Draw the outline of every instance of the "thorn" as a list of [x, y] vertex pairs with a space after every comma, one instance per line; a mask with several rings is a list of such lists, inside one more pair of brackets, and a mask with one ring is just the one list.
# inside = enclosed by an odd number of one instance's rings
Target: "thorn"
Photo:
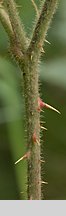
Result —
[[60, 114], [61, 114], [60, 111], [50, 105], [45, 103], [45, 107], [50, 109]]
[[40, 182], [43, 184], [48, 184], [48, 182], [42, 181]]
[[39, 126], [41, 127], [41, 129], [46, 130], [48, 129], [42, 126]]
[[0, 1], [0, 8], [3, 8], [3, 1]]
[[45, 163], [45, 161], [44, 160], [40, 160], [41, 163]]
[[31, 60], [32, 62], [33, 55], [31, 55]]
[[44, 48], [43, 48], [41, 43], [38, 44], [38, 49], [40, 49], [41, 53], [45, 53], [45, 52]]
[[41, 113], [42, 111], [44, 114], [45, 111], [41, 109]]
[[40, 147], [40, 142], [38, 141], [36, 137], [36, 133], [34, 131], [32, 138], [34, 143], [37, 143]]
[[22, 8], [22, 5], [18, 5], [15, 7], [19, 8]]
[[30, 155], [30, 151], [27, 152], [27, 153], [15, 162], [15, 165], [21, 161], [21, 160], [25, 159], [29, 159]]
[[60, 111], [59, 111], [50, 105], [46, 103], [43, 102], [39, 96], [38, 101], [38, 111], [40, 111], [45, 112], [41, 109], [44, 108], [48, 108], [60, 114], [61, 114]]
[[49, 44], [52, 44], [47, 40], [45, 38], [45, 42]]
[[24, 192], [20, 192], [20, 194], [24, 194]]

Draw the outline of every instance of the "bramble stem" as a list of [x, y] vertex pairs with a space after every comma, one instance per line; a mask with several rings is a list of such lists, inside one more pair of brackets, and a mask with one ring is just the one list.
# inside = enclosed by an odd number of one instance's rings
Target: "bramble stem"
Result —
[[25, 50], [26, 50], [28, 42], [26, 36], [26, 32], [25, 34], [23, 23], [22, 25], [21, 20], [19, 16], [16, 4], [14, 0], [7, 0], [9, 1], [5, 0], [4, 1], [4, 2], [8, 11], [9, 16], [12, 26], [14, 34], [15, 39], [16, 43], [17, 41], [19, 46], [22, 50], [23, 53]]
[[36, 57], [36, 60], [40, 58], [39, 57], [41, 53], [44, 41], [45, 41], [46, 34], [48, 29], [54, 13], [55, 13], [56, 8], [58, 3], [58, 0], [44, 0], [42, 4], [42, 5], [39, 18], [37, 23], [36, 24], [34, 29], [33, 32], [32, 38], [29, 46], [28, 51], [30, 54], [30, 55], [34, 56], [34, 60]]
[[[48, 28], [56, 8], [59, 0], [43, 0], [42, 3], [41, 9], [39, 13], [38, 20], [35, 24], [35, 29], [34, 27], [32, 37], [29, 44], [28, 43], [28, 39], [24, 30], [23, 24], [22, 24], [17, 10], [16, 3], [12, 0], [4, 0], [4, 8], [0, 8], [0, 19], [8, 35], [10, 42], [10, 49], [16, 61], [21, 69], [23, 73], [24, 89], [25, 102], [26, 118], [27, 139], [27, 152], [30, 152], [27, 165], [28, 166], [27, 171], [27, 179], [28, 187], [27, 189], [28, 199], [37, 200], [41, 200], [41, 154], [40, 135], [40, 112], [38, 108], [39, 88], [39, 79], [38, 64], [39, 60], [42, 50]], [[43, 180], [42, 182], [45, 183]], [[7, 8], [7, 13], [6, 11]], [[7, 17], [8, 19], [5, 18]]]
[[28, 161], [28, 170], [27, 174], [28, 178], [28, 199], [39, 200], [41, 199], [41, 173], [40, 156], [40, 112], [36, 111], [38, 110], [38, 99], [39, 95], [38, 76], [38, 66], [32, 62], [30, 58], [27, 55], [25, 58], [24, 76], [24, 83], [25, 97], [26, 111], [26, 115], [27, 133], [27, 150], [29, 150], [31, 154], [30, 153], [30, 157]]

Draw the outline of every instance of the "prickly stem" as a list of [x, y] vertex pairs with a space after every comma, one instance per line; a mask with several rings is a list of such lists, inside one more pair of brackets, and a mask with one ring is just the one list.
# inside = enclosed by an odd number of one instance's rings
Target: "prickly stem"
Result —
[[[4, 0], [4, 5], [6, 5], [8, 16], [8, 23], [6, 17], [7, 16], [2, 17], [3, 12], [0, 7], [0, 16], [4, 27], [8, 35], [10, 42], [11, 52], [23, 73], [24, 89], [25, 102], [26, 118], [27, 138], [27, 152], [29, 151], [30, 153], [29, 158], [27, 153], [17, 161], [14, 163], [16, 164], [20, 161], [24, 159], [28, 159], [27, 162], [27, 167], [28, 165], [27, 172], [27, 182], [28, 186], [27, 189], [28, 199], [36, 200], [40, 200], [41, 198], [41, 184], [47, 184], [47, 182], [43, 181], [41, 181], [41, 156], [40, 135], [40, 113], [43, 108], [49, 108], [59, 113], [61, 113], [59, 111], [47, 104], [42, 101], [39, 96], [39, 85], [38, 64], [40, 57], [41, 53], [44, 53], [43, 44], [46, 40], [45, 38], [47, 33], [48, 28], [56, 8], [58, 1], [59, 0], [42, 0], [42, 5], [40, 11], [38, 15], [38, 20], [36, 20], [34, 30], [33, 28], [32, 36], [30, 40], [26, 37], [26, 33], [20, 19], [16, 5], [16, 3], [12, 0]], [[35, 2], [32, 0], [34, 6], [36, 10], [37, 13], [38, 11]]]

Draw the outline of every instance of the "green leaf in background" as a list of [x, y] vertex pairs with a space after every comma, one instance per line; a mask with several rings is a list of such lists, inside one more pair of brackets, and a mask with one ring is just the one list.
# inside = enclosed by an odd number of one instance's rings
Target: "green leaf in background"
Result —
[[[0, 164], [0, 170], [2, 170], [3, 168], [3, 172], [1, 173], [0, 184], [0, 198], [7, 199], [13, 199], [15, 196], [15, 200], [18, 196], [18, 195], [19, 194], [19, 198], [23, 197], [23, 199], [25, 198], [26, 194], [26, 163], [22, 163], [15, 166], [15, 161], [22, 156], [25, 152], [24, 130], [23, 124], [22, 117], [24, 113], [23, 111], [24, 107], [24, 102], [20, 93], [19, 86], [19, 77], [17, 72], [16, 71], [16, 66], [15, 66], [5, 59], [5, 60], [2, 58], [0, 58], [0, 129], [1, 127], [3, 135], [1, 133], [1, 129], [0, 130], [0, 153], [2, 156], [4, 163], [2, 161]], [[6, 175], [8, 169], [11, 170], [12, 176], [14, 171], [15, 175], [15, 177], [14, 181], [11, 177], [11, 183], [10, 181], [10, 177], [9, 179], [8, 174]], [[5, 157], [4, 159], [3, 157], [5, 153], [7, 155], [7, 159], [5, 162]], [[11, 151], [11, 157], [13, 158], [13, 163], [12, 160], [12, 159], [8, 159], [10, 153]], [[3, 144], [1, 143], [2, 137], [2, 136], [4, 136], [4, 140]], [[3, 185], [4, 183], [4, 189], [5, 193], [6, 194], [2, 195], [4, 193], [3, 190]], [[4, 133], [5, 127], [7, 132], [5, 135]], [[8, 181], [9, 181], [9, 185], [10, 186], [6, 187]], [[3, 176], [5, 181], [1, 182], [1, 179], [3, 179]], [[25, 193], [23, 194], [19, 193], [21, 192], [22, 191]], [[12, 187], [14, 187], [14, 191], [12, 191]], [[17, 192], [18, 190], [18, 194], [16, 192], [15, 194], [15, 188]], [[2, 153], [2, 150], [5, 145], [5, 147]], [[5, 168], [6, 169], [6, 174], [4, 171]], [[11, 166], [11, 169], [9, 169], [9, 166]], [[7, 164], [7, 166], [5, 167], [5, 164]], [[6, 146], [6, 142], [8, 143]], [[5, 175], [7, 176], [5, 179]], [[9, 148], [8, 146], [9, 143]], [[15, 182], [15, 187], [14, 185]]]
[[64, 58], [57, 58], [57, 59], [50, 61], [45, 62], [45, 63], [43, 62], [41, 63], [40, 68], [40, 75], [41, 79], [45, 81], [54, 85], [58, 85], [58, 86], [66, 89], [66, 59]]

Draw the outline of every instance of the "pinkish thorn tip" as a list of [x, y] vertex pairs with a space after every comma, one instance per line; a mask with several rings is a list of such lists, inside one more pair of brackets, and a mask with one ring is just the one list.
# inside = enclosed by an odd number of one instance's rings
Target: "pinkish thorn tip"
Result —
[[36, 142], [37, 138], [36, 137], [36, 133], [34, 132], [32, 137], [34, 144]]
[[49, 130], [45, 127], [41, 126], [39, 127], [44, 130]]
[[40, 97], [38, 99], [38, 110], [39, 112], [42, 108], [46, 107], [44, 108], [48, 108], [60, 114], [61, 114], [60, 111], [48, 104], [42, 101]]
[[45, 103], [42, 101], [40, 97], [38, 99], [38, 111], [39, 111], [44, 107]]

